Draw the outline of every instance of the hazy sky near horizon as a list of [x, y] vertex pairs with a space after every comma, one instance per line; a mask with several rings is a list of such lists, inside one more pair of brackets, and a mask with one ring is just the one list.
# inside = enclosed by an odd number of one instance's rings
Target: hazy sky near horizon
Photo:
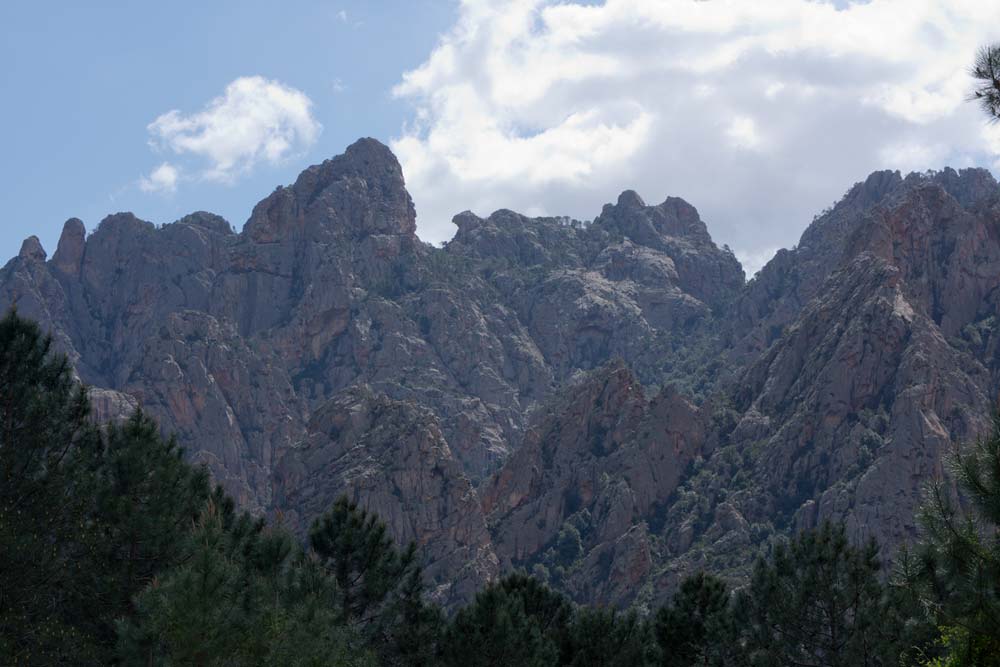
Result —
[[37, 234], [51, 255], [65, 218], [79, 216], [92, 231], [106, 214], [126, 210], [161, 224], [198, 209], [219, 213], [240, 229], [254, 204], [278, 185], [290, 183], [304, 167], [335, 155], [360, 136], [374, 136], [394, 148], [418, 211], [418, 232], [425, 241], [439, 242], [452, 236], [451, 215], [468, 208], [483, 216], [498, 208], [590, 219], [623, 189], [635, 189], [650, 204], [676, 194], [697, 206], [717, 242], [730, 244], [752, 273], [781, 246], [793, 245], [813, 216], [874, 169], [925, 170], [948, 166], [1000, 168], [1000, 126], [988, 124], [966, 97], [972, 84], [967, 73], [978, 45], [1000, 39], [1000, 4], [971, 0], [769, 0], [766, 4], [741, 0], [462, 0], [294, 0], [283, 2], [221, 0], [209, 3], [5, 3], [0, 9], [0, 121], [7, 137], [0, 166], [0, 189], [5, 215], [0, 230], [0, 254], [13, 256], [26, 236]]

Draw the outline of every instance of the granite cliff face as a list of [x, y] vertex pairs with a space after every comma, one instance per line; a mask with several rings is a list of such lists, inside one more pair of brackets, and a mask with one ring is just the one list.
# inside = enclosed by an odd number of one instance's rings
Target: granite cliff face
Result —
[[810, 527], [825, 519], [843, 520], [855, 538], [878, 537], [889, 556], [904, 540], [915, 537], [914, 513], [923, 485], [942, 475], [942, 454], [983, 432], [998, 392], [997, 319], [1000, 290], [1000, 191], [991, 176], [982, 170], [902, 176], [897, 173], [877, 173], [853, 188], [838, 206], [812, 223], [796, 249], [779, 253], [745, 289], [727, 329], [729, 364], [739, 369], [719, 392], [727, 401], [717, 428], [721, 447], [688, 477], [667, 517], [667, 526], [694, 526], [691, 536], [664, 533], [665, 563], [656, 587], [666, 590], [675, 584], [677, 574], [697, 564], [740, 574], [747, 564], [738, 545], [758, 544], [790, 530]]
[[921, 175], [876, 172], [810, 225], [797, 248], [779, 253], [749, 284], [732, 253], [715, 245], [694, 207], [674, 197], [651, 207], [629, 190], [588, 223], [561, 218], [528, 218], [504, 209], [484, 219], [468, 212], [456, 215], [457, 235], [442, 249], [423, 244], [415, 235], [415, 212], [395, 157], [379, 142], [365, 138], [259, 202], [240, 234], [220, 217], [200, 212], [159, 227], [125, 212], [107, 217], [89, 236], [80, 220], [69, 219], [51, 260], [34, 236], [0, 272], [0, 306], [11, 304], [49, 329], [92, 393], [98, 418], [115, 419], [141, 404], [248, 509], [272, 514], [301, 531], [342, 492], [385, 517], [397, 539], [420, 544], [435, 597], [449, 604], [468, 599], [480, 585], [509, 567], [526, 567], [583, 601], [618, 604], [659, 602], [692, 567], [710, 567], [740, 578], [762, 543], [827, 518], [845, 520], [855, 536], [876, 535], [891, 548], [913, 535], [912, 512], [924, 482], [941, 473], [941, 453], [982, 430], [1000, 385], [1000, 191], [989, 173], [977, 169]]

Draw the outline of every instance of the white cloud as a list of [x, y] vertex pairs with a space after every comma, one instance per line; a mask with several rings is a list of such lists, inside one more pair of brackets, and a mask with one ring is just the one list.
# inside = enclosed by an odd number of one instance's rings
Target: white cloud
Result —
[[591, 218], [622, 189], [636, 188], [649, 203], [677, 194], [698, 206], [716, 240], [743, 249], [743, 256], [756, 264], [762, 253], [793, 244], [811, 217], [876, 168], [921, 169], [993, 163], [1000, 150], [1000, 133], [989, 129], [965, 96], [971, 84], [967, 72], [977, 46], [998, 36], [992, 29], [1000, 23], [1000, 3], [971, 0], [872, 0], [868, 2], [685, 0], [462, 0], [456, 22], [424, 62], [404, 75], [393, 93], [413, 104], [413, 117], [393, 143], [417, 206], [419, 231], [424, 239], [437, 242], [452, 235], [451, 215], [468, 207], [483, 215], [501, 207]]
[[931, 165], [941, 165], [950, 152], [947, 145], [940, 143], [927, 144], [903, 141], [899, 143], [884, 146], [879, 152], [882, 163], [888, 167], [906, 172], [911, 171], [920, 171], [928, 169]]
[[744, 149], [758, 149], [762, 144], [762, 140], [758, 133], [755, 121], [751, 118], [744, 116], [737, 116], [731, 122], [726, 132], [733, 146]]
[[201, 177], [209, 180], [230, 181], [249, 171], [259, 162], [278, 163], [309, 148], [317, 140], [322, 128], [313, 116], [311, 100], [302, 92], [274, 81], [255, 76], [238, 78], [229, 84], [222, 95], [210, 101], [202, 111], [187, 116], [177, 109], [164, 113], [148, 125], [152, 145], [156, 148], [201, 158], [208, 164], [200, 170]]
[[342, 9], [337, 12], [336, 17], [342, 22], [346, 23], [348, 20], [348, 15], [346, 10]]
[[780, 248], [776, 246], [765, 247], [765, 248], [753, 251], [744, 251], [740, 249], [736, 249], [734, 253], [741, 264], [748, 279], [753, 277], [775, 254]]
[[138, 182], [138, 186], [143, 192], [152, 193], [156, 192], [167, 193], [175, 193], [180, 175], [178, 168], [168, 162], [164, 162], [158, 166], [147, 176], [141, 177]]

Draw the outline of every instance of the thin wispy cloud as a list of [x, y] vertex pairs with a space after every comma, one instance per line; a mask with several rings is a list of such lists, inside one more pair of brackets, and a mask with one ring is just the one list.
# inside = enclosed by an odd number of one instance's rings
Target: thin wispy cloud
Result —
[[463, 0], [455, 23], [424, 62], [404, 75], [393, 94], [413, 104], [413, 117], [393, 143], [416, 201], [420, 234], [437, 242], [452, 235], [451, 214], [468, 207], [483, 215], [502, 207], [591, 218], [622, 189], [635, 188], [650, 203], [677, 194], [697, 205], [715, 237], [755, 263], [774, 247], [792, 245], [811, 217], [871, 171], [884, 167], [911, 170], [978, 164], [996, 165], [1000, 134], [981, 121], [978, 110], [964, 101], [971, 83], [967, 73], [977, 46], [997, 36], [1000, 4], [969, 0], [877, 0], [843, 3], [800, 0], [749, 2], [742, 0], [608, 0], [603, 3], [532, 0]]
[[[231, 182], [261, 163], [278, 164], [303, 153], [316, 142], [323, 127], [313, 115], [313, 103], [303, 92], [276, 81], [255, 76], [238, 78], [228, 85], [222, 95], [212, 100], [200, 111], [188, 114], [178, 110], [171, 110], [161, 115], [148, 125], [151, 146], [158, 151], [168, 152], [193, 161], [197, 164], [191, 171], [198, 178], [215, 181]], [[139, 183], [145, 191], [177, 189], [177, 168], [165, 162]]]

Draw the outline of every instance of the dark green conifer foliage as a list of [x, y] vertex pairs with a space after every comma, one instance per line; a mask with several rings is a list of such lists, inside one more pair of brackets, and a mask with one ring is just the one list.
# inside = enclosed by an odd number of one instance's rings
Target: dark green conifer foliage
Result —
[[196, 468], [183, 461], [182, 452], [173, 438], [162, 439], [156, 422], [137, 410], [125, 423], [108, 425], [97, 500], [97, 518], [101, 536], [102, 564], [105, 571], [101, 594], [109, 636], [113, 640], [115, 618], [133, 613], [132, 599], [160, 573], [188, 559], [190, 545], [186, 538], [209, 498], [208, 474], [204, 468]]
[[244, 635], [236, 591], [240, 575], [238, 565], [231, 557], [231, 546], [226, 544], [228, 536], [218, 512], [213, 506], [203, 515], [188, 542], [192, 553], [189, 561], [156, 580], [136, 599], [136, 618], [124, 621], [120, 627], [122, 656], [126, 664], [180, 664], [203, 665], [218, 664], [223, 658], [235, 654]]
[[315, 561], [306, 557], [285, 530], [266, 527], [265, 522], [245, 514], [236, 516], [212, 503], [203, 513], [190, 537], [192, 557], [189, 562], [170, 570], [162, 579], [158, 579], [137, 598], [137, 616], [119, 623], [119, 651], [124, 664], [253, 666], [260, 665], [310, 665], [366, 666], [375, 664], [373, 655], [362, 647], [360, 637], [346, 626], [336, 607], [336, 588]]
[[390, 594], [417, 565], [413, 547], [399, 553], [385, 525], [374, 514], [370, 514], [342, 496], [328, 512], [314, 522], [309, 533], [310, 546], [337, 584], [340, 610], [343, 617], [348, 623], [371, 624], [378, 619]]
[[671, 604], [660, 609], [657, 613], [655, 621], [655, 633], [662, 656], [661, 664], [667, 667], [686, 667], [698, 665], [723, 665], [734, 639], [730, 611], [730, 596], [723, 580], [701, 571], [684, 579]]
[[635, 611], [620, 612], [613, 609], [585, 608], [578, 609], [569, 628], [568, 639], [569, 649], [561, 663], [573, 667], [639, 667], [659, 664], [659, 653], [650, 624], [641, 620]]
[[976, 83], [970, 98], [979, 103], [983, 110], [992, 121], [1000, 120], [1000, 42], [982, 47], [978, 52], [972, 69], [971, 74]]
[[447, 630], [443, 645], [443, 664], [459, 667], [497, 667], [509, 665], [524, 665], [528, 667], [559, 664], [561, 656], [565, 656], [569, 650], [568, 629], [574, 611], [568, 600], [531, 577], [522, 573], [514, 573], [478, 592], [474, 602], [460, 610]]
[[66, 357], [53, 353], [51, 337], [43, 336], [37, 325], [10, 311], [0, 322], [0, 555], [0, 653], [8, 663], [57, 664], [71, 656], [78, 665], [98, 660], [100, 654], [89, 634], [89, 606], [96, 584], [92, 576], [94, 543], [89, 515], [94, 480], [92, 473], [99, 448], [99, 435], [88, 419], [89, 405], [84, 389], [75, 383]]
[[879, 578], [880, 568], [877, 546], [872, 541], [859, 549], [849, 543], [843, 525], [826, 524], [817, 530], [802, 533], [789, 543], [778, 545], [770, 561], [759, 560], [754, 568], [750, 584], [737, 598], [735, 621], [740, 631], [747, 664], [763, 667], [780, 667], [799, 664], [821, 667], [867, 667], [896, 665], [902, 649], [899, 637], [886, 636], [887, 630], [895, 630], [883, 622], [891, 612], [888, 599]]
[[421, 570], [417, 568], [412, 568], [394, 594], [394, 599], [387, 613], [386, 625], [389, 629], [389, 635], [380, 656], [382, 664], [404, 667], [430, 667], [437, 664], [437, 652], [441, 635], [444, 629], [444, 618], [440, 608], [425, 601], [425, 587]]
[[397, 549], [384, 523], [377, 516], [362, 509], [345, 497], [340, 497], [328, 512], [314, 522], [309, 534], [310, 546], [320, 566], [330, 577], [334, 587], [335, 605], [341, 621], [359, 632], [367, 646], [378, 655], [381, 664], [419, 667], [435, 664], [439, 637], [443, 628], [443, 618], [440, 610], [426, 601], [422, 572], [414, 543], [401, 551]]
[[900, 560], [901, 582], [917, 595], [930, 613], [932, 620], [944, 627], [952, 664], [1000, 665], [1000, 412], [994, 416], [990, 433], [976, 442], [954, 452], [948, 462], [952, 477], [957, 484], [961, 505], [954, 502], [952, 494], [942, 481], [932, 485], [919, 515], [925, 533], [923, 542], [913, 554], [907, 554]]

